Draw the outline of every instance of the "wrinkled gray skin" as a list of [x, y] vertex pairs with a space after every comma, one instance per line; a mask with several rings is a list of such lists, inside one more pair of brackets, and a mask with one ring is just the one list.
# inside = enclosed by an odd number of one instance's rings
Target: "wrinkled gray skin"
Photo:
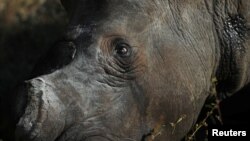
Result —
[[[62, 2], [70, 17], [70, 22], [63, 41], [59, 43], [55, 52], [50, 54], [43, 63], [44, 67], [38, 65], [38, 74], [43, 74], [25, 82], [25, 88], [16, 95], [16, 104], [13, 112], [17, 119], [15, 134], [17, 140], [48, 141], [106, 141], [110, 140], [117, 141], [153, 141], [177, 141], [184, 137], [196, 121], [200, 111], [213, 85], [211, 80], [215, 77], [219, 80], [217, 90], [229, 95], [234, 93], [249, 83], [249, 48], [250, 43], [247, 37], [247, 23], [243, 22], [239, 30], [230, 26], [226, 26], [235, 15], [240, 15], [246, 19], [250, 19], [250, 12], [246, 10], [250, 5], [250, 1], [230, 0], [221, 0], [215, 1], [207, 0], [83, 0], [64, 0]], [[180, 119], [183, 119], [173, 128], [170, 123], [174, 123]], [[237, 19], [234, 24], [242, 21]], [[121, 51], [121, 46], [126, 48]]]

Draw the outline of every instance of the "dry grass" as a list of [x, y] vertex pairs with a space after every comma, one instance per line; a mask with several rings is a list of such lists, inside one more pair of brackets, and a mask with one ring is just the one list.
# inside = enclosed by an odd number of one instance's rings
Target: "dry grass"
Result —
[[[217, 91], [216, 90], [217, 80], [215, 77], [211, 79], [212, 85], [210, 91], [210, 96], [207, 100], [204, 107], [203, 106], [203, 110], [201, 113], [200, 117], [201, 117], [186, 136], [185, 137], [184, 141], [196, 141], [197, 139], [198, 134], [205, 134], [205, 138], [202, 140], [209, 140], [207, 139], [208, 135], [208, 127], [211, 122], [210, 121], [211, 121], [215, 122], [211, 124], [218, 124], [218, 123], [222, 125], [222, 118], [220, 109], [220, 105], [219, 107], [221, 101], [219, 99]], [[209, 124], [208, 122], [209, 121]]]

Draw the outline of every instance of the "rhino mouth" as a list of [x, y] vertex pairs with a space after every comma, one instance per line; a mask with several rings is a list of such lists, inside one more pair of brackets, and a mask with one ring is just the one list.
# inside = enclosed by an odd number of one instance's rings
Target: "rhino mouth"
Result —
[[128, 135], [121, 132], [111, 131], [109, 131], [109, 128], [101, 126], [95, 125], [86, 125], [86, 123], [85, 122], [81, 122], [83, 123], [76, 124], [69, 128], [63, 131], [60, 136], [59, 136], [54, 140], [57, 141], [146, 141], [150, 135], [148, 137], [148, 133], [146, 136], [139, 133], [136, 133], [132, 135]]

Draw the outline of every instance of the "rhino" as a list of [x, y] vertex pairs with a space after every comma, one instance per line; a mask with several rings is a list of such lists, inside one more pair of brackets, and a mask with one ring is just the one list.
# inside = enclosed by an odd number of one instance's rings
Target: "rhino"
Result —
[[[177, 141], [182, 139], [195, 124], [206, 99], [211, 95], [211, 89], [216, 88], [217, 92], [223, 94], [219, 97], [226, 97], [230, 96], [249, 84], [250, 46], [249, 34], [250, 2], [241, 0], [126, 0], [61, 0], [70, 19], [62, 39], [48, 53], [35, 68], [31, 79], [27, 80], [13, 97], [12, 102], [12, 115], [15, 128], [13, 135], [17, 141], [159, 141]], [[212, 82], [213, 78], [217, 78], [217, 86]], [[173, 128], [172, 123], [179, 121]]]

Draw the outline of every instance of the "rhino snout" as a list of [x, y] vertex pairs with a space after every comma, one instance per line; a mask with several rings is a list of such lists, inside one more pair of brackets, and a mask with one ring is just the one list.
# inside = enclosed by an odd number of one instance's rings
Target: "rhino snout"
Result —
[[21, 88], [17, 94], [15, 102], [16, 104], [14, 107], [14, 114], [17, 121], [15, 133], [16, 140], [48, 140], [46, 141], [54, 140], [59, 135], [60, 135], [64, 128], [65, 124], [65, 118], [64, 120], [65, 115], [64, 108], [63, 104], [53, 91], [54, 87], [41, 78], [36, 78], [25, 82], [25, 85]]

